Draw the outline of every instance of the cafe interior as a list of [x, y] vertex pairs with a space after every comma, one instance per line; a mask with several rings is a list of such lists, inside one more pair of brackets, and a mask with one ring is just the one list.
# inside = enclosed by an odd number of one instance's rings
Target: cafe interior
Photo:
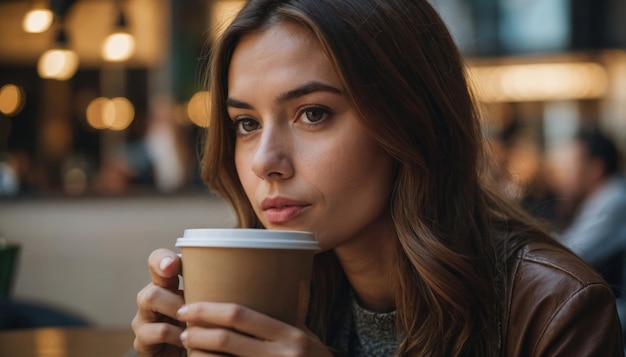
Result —
[[[38, 318], [24, 317], [15, 322], [20, 329], [44, 328], [38, 335], [10, 335], [32, 348], [68, 349], [72, 342], [46, 347], [45, 341], [58, 341], [58, 330], [45, 328], [78, 326], [108, 333], [118, 356], [133, 345], [130, 324], [136, 310], [136, 293], [150, 280], [145, 261], [152, 250], [163, 247], [172, 249], [186, 227], [234, 227], [235, 217], [223, 200], [205, 188], [198, 175], [199, 154], [207, 121], [208, 92], [202, 87], [206, 58], [212, 42], [245, 1], [235, 0], [0, 0], [0, 226], [1, 274], [7, 274], [0, 287], [0, 301], [9, 301], [25, 310], [41, 311]], [[617, 0], [430, 0], [448, 25], [464, 57], [486, 136], [503, 178], [503, 189], [514, 199], [522, 201], [530, 191], [543, 198], [564, 161], [558, 150], [581, 126], [594, 126], [609, 134], [623, 154], [626, 150], [626, 21], [626, 2]], [[0, 356], [4, 347], [0, 319]], [[10, 247], [14, 247], [14, 258], [8, 263]]]

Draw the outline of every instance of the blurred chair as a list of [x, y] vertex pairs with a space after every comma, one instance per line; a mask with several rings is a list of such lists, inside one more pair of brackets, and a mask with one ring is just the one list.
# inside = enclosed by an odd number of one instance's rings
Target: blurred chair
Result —
[[17, 261], [19, 257], [20, 247], [18, 244], [10, 244], [5, 240], [0, 238], [0, 330], [27, 328], [50, 327], [70, 327], [89, 326], [90, 322], [85, 318], [78, 314], [61, 309], [39, 303], [19, 301], [12, 299], [11, 294], [16, 271]]
[[8, 299], [0, 300], [0, 330], [29, 328], [52, 327], [84, 327], [92, 325], [87, 319], [76, 313], [38, 303], [17, 301]]
[[0, 299], [7, 298], [10, 294], [15, 276], [16, 264], [20, 251], [20, 245], [8, 243], [4, 238], [0, 237]]

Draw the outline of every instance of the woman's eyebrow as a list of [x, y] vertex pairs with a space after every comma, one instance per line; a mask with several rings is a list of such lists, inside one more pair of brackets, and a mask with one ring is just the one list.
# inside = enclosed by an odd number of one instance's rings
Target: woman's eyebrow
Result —
[[[332, 93], [341, 94], [342, 90], [327, 84], [316, 81], [312, 81], [301, 86], [278, 95], [275, 100], [275, 104], [282, 104], [286, 102], [305, 95], [320, 91], [330, 92]], [[253, 106], [248, 103], [230, 97], [226, 99], [225, 103], [227, 107], [231, 107], [243, 109], [254, 109]]]
[[293, 99], [312, 93], [320, 91], [324, 91], [333, 93], [337, 94], [341, 94], [342, 92], [340, 89], [324, 83], [316, 81], [312, 81], [292, 90], [283, 93], [276, 97], [275, 102], [277, 104], [282, 104]]
[[252, 105], [249, 104], [245, 102], [234, 99], [235, 98], [230, 98], [230, 97], [226, 99], [225, 104], [227, 107], [231, 107], [243, 109], [253, 109]]

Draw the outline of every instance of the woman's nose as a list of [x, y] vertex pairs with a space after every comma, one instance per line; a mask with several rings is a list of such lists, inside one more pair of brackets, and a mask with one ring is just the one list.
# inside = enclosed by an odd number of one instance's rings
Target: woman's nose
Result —
[[253, 172], [260, 178], [264, 180], [283, 180], [292, 176], [294, 172], [294, 168], [292, 162], [291, 144], [288, 136], [276, 127], [266, 127], [261, 134], [259, 144], [253, 158], [252, 167]]

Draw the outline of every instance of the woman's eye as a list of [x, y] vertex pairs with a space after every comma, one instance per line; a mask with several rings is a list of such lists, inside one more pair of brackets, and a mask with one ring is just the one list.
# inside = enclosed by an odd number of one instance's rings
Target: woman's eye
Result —
[[328, 114], [328, 110], [321, 108], [308, 108], [303, 111], [303, 116], [306, 121], [310, 123], [316, 123], [322, 121]]
[[246, 134], [254, 131], [260, 128], [260, 124], [256, 121], [252, 119], [245, 118], [243, 119], [239, 119], [235, 121], [235, 126], [239, 134]]

